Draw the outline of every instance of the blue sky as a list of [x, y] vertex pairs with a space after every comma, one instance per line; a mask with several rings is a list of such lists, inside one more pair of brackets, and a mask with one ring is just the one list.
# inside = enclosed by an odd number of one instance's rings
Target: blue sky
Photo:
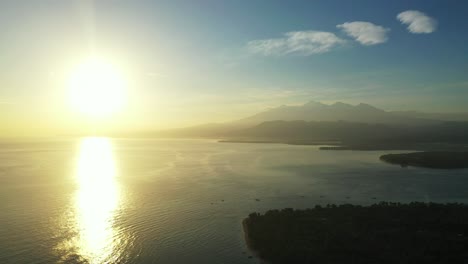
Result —
[[[328, 102], [341, 101], [352, 103], [366, 102], [388, 110], [468, 111], [466, 100], [468, 93], [468, 46], [467, 21], [468, 3], [464, 1], [306, 1], [186, 1], [1, 1], [0, 6], [0, 108], [14, 115], [23, 112], [25, 103], [52, 114], [65, 106], [60, 99], [68, 71], [75, 62], [91, 53], [97, 53], [111, 60], [125, 71], [134, 95], [131, 100], [135, 106], [129, 116], [152, 115], [153, 119], [133, 119], [139, 122], [171, 125], [233, 119], [281, 104], [298, 104], [313, 100]], [[404, 18], [396, 18], [403, 11], [412, 11]]]

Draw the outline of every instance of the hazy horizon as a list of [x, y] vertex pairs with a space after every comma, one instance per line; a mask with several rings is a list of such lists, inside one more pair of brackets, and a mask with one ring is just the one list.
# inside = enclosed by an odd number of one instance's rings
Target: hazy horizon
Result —
[[[181, 129], [214, 124], [227, 124], [234, 122], [241, 121], [246, 118], [250, 118], [256, 115], [279, 109], [286, 107], [302, 107], [309, 103], [316, 103], [331, 107], [337, 104], [342, 104], [354, 107], [362, 104], [371, 106], [389, 113], [398, 113], [413, 112], [423, 114], [462, 114], [467, 116], [464, 119], [468, 120], [468, 111], [464, 112], [449, 112], [419, 111], [412, 109], [404, 109], [390, 110], [381, 108], [365, 102], [361, 102], [353, 104], [340, 101], [308, 101], [303, 103], [271, 106], [260, 110], [256, 112], [248, 113], [244, 116], [240, 116], [229, 119], [216, 120], [207, 116], [205, 121], [191, 121], [178, 123], [167, 126], [158, 126], [151, 124], [146, 126], [126, 127], [120, 127], [117, 121], [112, 122], [112, 120], [99, 119], [95, 120], [91, 119], [82, 119], [84, 123], [80, 123], [80, 127], [74, 126], [70, 126], [66, 128], [53, 127], [49, 130], [42, 131], [36, 129], [45, 124], [31, 124], [29, 128], [33, 129], [28, 131], [28, 124], [21, 124], [26, 131], [21, 132], [15, 131], [8, 131], [8, 128], [2, 131], [7, 133], [0, 134], [0, 138], [29, 137], [46, 137], [95, 136], [138, 136], [145, 133], [163, 131], [171, 131], [174, 129]], [[265, 121], [273, 121], [279, 118], [273, 118]], [[304, 121], [321, 121], [319, 120], [309, 119]], [[340, 120], [343, 121], [350, 121], [348, 120]], [[111, 128], [108, 128], [109, 124]]]

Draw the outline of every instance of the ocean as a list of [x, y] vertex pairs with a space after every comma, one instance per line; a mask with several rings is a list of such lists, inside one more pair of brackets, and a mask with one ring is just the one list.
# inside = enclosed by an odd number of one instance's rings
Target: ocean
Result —
[[416, 201], [435, 202], [468, 202], [468, 170], [438, 170], [419, 168], [403, 168], [381, 162], [378, 156], [388, 153], [399, 153], [404, 151], [320, 151], [317, 146], [304, 146], [277, 144], [233, 143], [219, 143], [215, 140], [187, 139], [120, 139], [97, 137], [81, 138], [1, 140], [0, 145], [0, 263], [229, 263], [258, 263], [245, 246], [241, 222], [250, 212], [264, 212], [269, 209], [292, 208], [304, 208], [331, 203], [371, 204], [381, 201], [404, 202]]

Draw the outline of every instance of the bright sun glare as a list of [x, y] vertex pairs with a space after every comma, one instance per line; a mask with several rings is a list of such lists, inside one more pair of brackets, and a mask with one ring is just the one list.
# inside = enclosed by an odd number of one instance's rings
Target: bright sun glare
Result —
[[125, 98], [125, 88], [124, 81], [121, 75], [111, 64], [101, 59], [95, 58], [91, 58], [79, 65], [72, 74], [69, 80], [69, 99], [73, 109], [83, 114], [93, 117], [101, 117], [108, 116], [120, 110], [124, 104]]
[[81, 141], [79, 154], [77, 162], [76, 179], [79, 187], [76, 198], [76, 224], [79, 231], [79, 238], [74, 244], [82, 256], [86, 256], [93, 263], [103, 263], [114, 253], [115, 239], [115, 231], [112, 224], [115, 216], [115, 211], [119, 205], [120, 196], [118, 185], [115, 179], [117, 172], [112, 149], [112, 145], [109, 139], [93, 137], [94, 138], [86, 138]]

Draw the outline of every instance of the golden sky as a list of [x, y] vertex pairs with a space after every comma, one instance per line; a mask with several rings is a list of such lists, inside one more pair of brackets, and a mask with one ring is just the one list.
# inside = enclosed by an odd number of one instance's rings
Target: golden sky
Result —
[[[465, 44], [467, 40], [465, 18], [468, 5], [428, 1], [409, 4], [405, 1], [397, 1], [382, 7], [383, 3], [363, 2], [361, 8], [351, 8], [353, 4], [340, 1], [300, 1], [287, 7], [264, 0], [254, 4], [249, 1], [203, 2], [177, 0], [171, 1], [59, 1], [46, 0], [42, 1], [0, 1], [0, 136], [80, 134], [95, 130], [104, 131], [144, 131], [186, 126], [210, 122], [223, 122], [245, 117], [266, 109], [284, 104], [302, 104], [312, 100], [326, 102], [368, 103], [386, 110], [416, 110], [433, 112], [467, 111], [468, 81], [466, 77], [468, 48]], [[110, 67], [115, 74], [104, 70], [79, 75], [88, 58], [98, 58]], [[122, 102], [116, 103], [120, 94], [116, 79], [124, 88]], [[70, 92], [79, 86], [74, 100], [70, 100]], [[83, 107], [87, 97], [93, 107]]]

